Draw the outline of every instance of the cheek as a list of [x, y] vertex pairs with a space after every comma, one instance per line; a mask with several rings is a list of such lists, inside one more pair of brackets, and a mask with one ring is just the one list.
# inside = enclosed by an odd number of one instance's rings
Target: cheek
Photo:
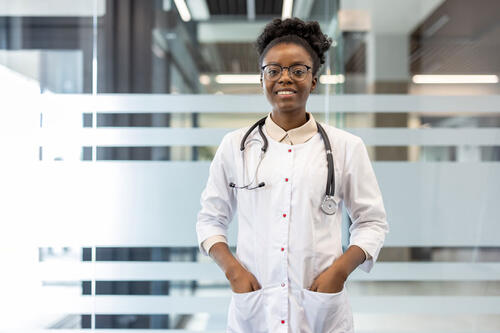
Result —
[[311, 92], [312, 86], [313, 85], [307, 84], [306, 84], [302, 86], [300, 90], [301, 92], [301, 97], [306, 98], [308, 97]]
[[273, 92], [272, 94], [273, 89], [273, 85], [268, 83], [264, 83], [263, 85], [263, 89], [266, 96], [271, 97], [273, 96]]

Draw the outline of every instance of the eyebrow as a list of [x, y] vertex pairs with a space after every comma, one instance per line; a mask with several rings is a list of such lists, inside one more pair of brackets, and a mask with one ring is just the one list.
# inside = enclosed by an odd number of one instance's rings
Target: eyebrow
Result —
[[[294, 62], [289, 66], [298, 65], [303, 65], [312, 66], [310, 65], [309, 65], [303, 62]], [[269, 63], [261, 65], [263, 66], [272, 65], [276, 65], [283, 66], [280, 63], [276, 62], [271, 62]]]

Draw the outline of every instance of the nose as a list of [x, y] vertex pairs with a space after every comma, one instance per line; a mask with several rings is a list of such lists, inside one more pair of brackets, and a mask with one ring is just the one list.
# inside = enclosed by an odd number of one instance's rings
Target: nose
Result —
[[288, 83], [292, 81], [289, 75], [289, 69], [287, 68], [283, 68], [280, 79], [279, 78], [279, 83], [283, 83], [286, 82]]

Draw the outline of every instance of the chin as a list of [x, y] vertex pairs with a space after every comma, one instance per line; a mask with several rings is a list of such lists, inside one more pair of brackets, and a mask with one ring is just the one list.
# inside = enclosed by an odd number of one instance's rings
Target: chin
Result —
[[276, 103], [275, 106], [275, 110], [279, 111], [280, 112], [292, 112], [297, 110], [301, 108], [301, 106], [296, 104], [288, 103]]

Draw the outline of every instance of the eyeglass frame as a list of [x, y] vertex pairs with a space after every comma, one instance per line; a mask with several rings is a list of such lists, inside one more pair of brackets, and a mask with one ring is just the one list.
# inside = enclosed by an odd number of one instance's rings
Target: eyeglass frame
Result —
[[[265, 68], [268, 66], [279, 66], [281, 70], [280, 71], [280, 76], [275, 80], [270, 80], [273, 82], [278, 80], [282, 77], [284, 68], [285, 69], [287, 69], [289, 77], [292, 78], [290, 75], [290, 67], [299, 66], [305, 66], [308, 73], [312, 68], [312, 67], [308, 65], [304, 64], [294, 64], [290, 66], [282, 66], [278, 64], [272, 63], [270, 64], [268, 64], [261, 67], [261, 71], [263, 72], [263, 77], [265, 77]], [[303, 79], [299, 81], [299, 82], [303, 80]], [[305, 80], [305, 75], [304, 78]]]

